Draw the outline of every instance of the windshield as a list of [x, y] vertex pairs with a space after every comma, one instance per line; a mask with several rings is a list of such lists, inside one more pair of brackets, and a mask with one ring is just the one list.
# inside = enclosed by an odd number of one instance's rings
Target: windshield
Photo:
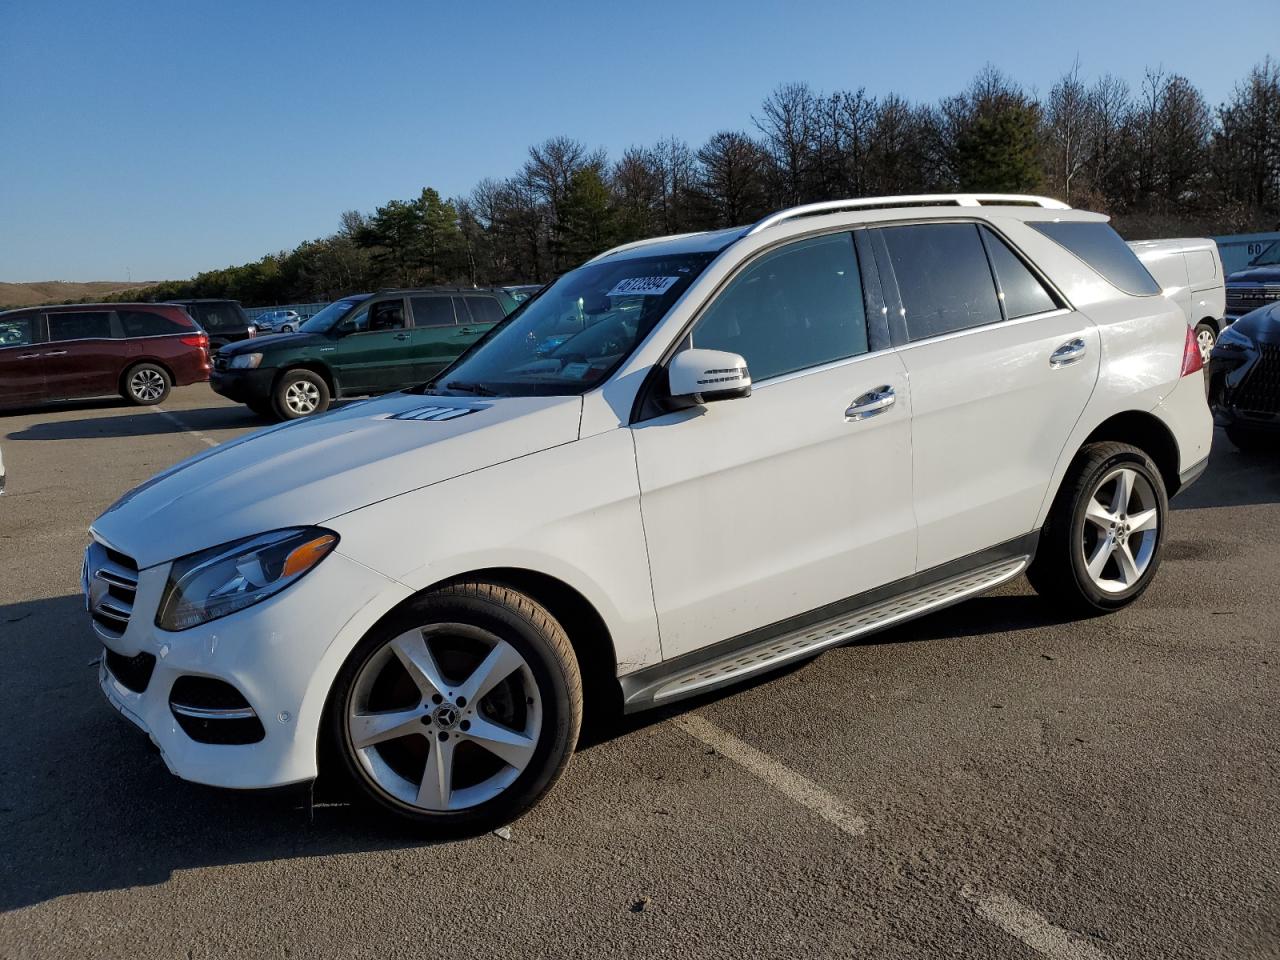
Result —
[[1256, 257], [1250, 262], [1249, 266], [1269, 266], [1280, 265], [1280, 241], [1273, 242]]
[[300, 331], [308, 333], [325, 333], [338, 322], [354, 307], [368, 297], [349, 297], [334, 302], [325, 307], [300, 326]]
[[581, 394], [606, 379], [653, 328], [716, 254], [704, 253], [626, 259], [586, 265], [566, 274], [512, 315], [427, 387], [432, 393], [500, 396]]

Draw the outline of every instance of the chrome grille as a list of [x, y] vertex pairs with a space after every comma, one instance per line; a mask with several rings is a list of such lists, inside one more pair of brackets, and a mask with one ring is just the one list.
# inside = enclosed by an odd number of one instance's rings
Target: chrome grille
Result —
[[95, 541], [87, 548], [82, 575], [82, 587], [95, 632], [105, 639], [117, 639], [123, 635], [131, 617], [138, 584], [138, 567], [132, 559]]
[[1280, 285], [1248, 284], [1227, 284], [1226, 289], [1226, 304], [1229, 309], [1240, 313], [1247, 312], [1280, 300]]

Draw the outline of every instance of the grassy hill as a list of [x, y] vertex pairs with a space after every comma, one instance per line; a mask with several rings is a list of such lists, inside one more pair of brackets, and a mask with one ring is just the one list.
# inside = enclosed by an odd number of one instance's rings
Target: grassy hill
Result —
[[113, 292], [150, 286], [157, 281], [124, 282], [119, 281], [67, 282], [55, 281], [15, 283], [0, 282], [0, 308], [10, 308], [59, 303], [69, 300], [81, 300], [100, 297]]

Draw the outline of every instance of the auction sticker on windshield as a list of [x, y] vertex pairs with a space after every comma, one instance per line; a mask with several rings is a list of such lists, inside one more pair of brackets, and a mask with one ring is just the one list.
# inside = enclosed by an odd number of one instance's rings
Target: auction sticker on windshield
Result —
[[637, 277], [621, 280], [605, 296], [658, 296], [666, 293], [681, 278], [675, 277]]

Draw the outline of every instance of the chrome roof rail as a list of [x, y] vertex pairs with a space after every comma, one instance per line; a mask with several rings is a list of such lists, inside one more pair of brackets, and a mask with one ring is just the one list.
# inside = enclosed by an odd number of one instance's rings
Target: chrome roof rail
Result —
[[925, 206], [950, 206], [973, 207], [988, 205], [1020, 205], [1062, 210], [1071, 209], [1068, 205], [1055, 199], [1032, 195], [973, 193], [932, 194], [874, 197], [829, 201], [801, 205], [772, 214], [756, 222], [743, 236], [750, 236], [784, 222], [808, 216], [863, 209], [880, 209]]

